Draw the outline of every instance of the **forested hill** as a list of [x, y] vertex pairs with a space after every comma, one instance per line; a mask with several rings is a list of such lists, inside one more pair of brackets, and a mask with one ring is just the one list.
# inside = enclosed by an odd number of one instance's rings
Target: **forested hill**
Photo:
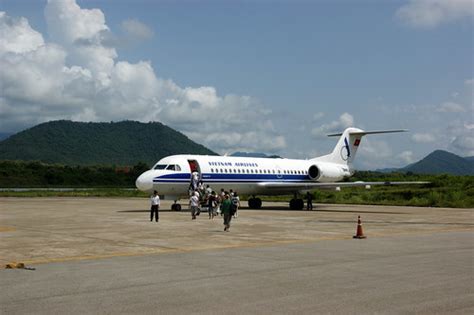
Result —
[[192, 141], [184, 135], [158, 122], [143, 123], [132, 121], [115, 122], [109, 123], [75, 122], [62, 120], [44, 123], [11, 136], [0, 142], [0, 160], [33, 160], [51, 163], [57, 163], [69, 165], [115, 165], [128, 166], [135, 165], [140, 162], [144, 162], [150, 166], [163, 157], [175, 154], [202, 154], [215, 155], [215, 153], [203, 146]]
[[399, 170], [403, 172], [410, 172], [420, 174], [440, 174], [465, 175], [474, 175], [474, 161], [471, 157], [464, 158], [449, 152], [441, 150], [436, 150], [421, 160], [417, 162]]

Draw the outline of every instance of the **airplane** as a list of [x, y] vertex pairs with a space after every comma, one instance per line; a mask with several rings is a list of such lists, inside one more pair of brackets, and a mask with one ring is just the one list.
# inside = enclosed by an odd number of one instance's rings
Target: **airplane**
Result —
[[296, 159], [270, 158], [238, 157], [202, 155], [173, 155], [161, 159], [149, 170], [140, 175], [136, 181], [136, 187], [141, 191], [149, 193], [157, 190], [163, 199], [175, 200], [171, 210], [181, 210], [181, 206], [177, 201], [181, 197], [190, 195], [190, 184], [193, 174], [197, 173], [204, 186], [208, 185], [216, 191], [223, 189], [227, 191], [231, 189], [239, 193], [252, 196], [248, 200], [248, 208], [259, 209], [262, 205], [262, 201], [256, 195], [270, 195], [293, 194], [294, 198], [290, 200], [289, 207], [293, 210], [302, 210], [305, 202], [298, 196], [315, 189], [332, 189], [339, 190], [343, 187], [363, 186], [367, 188], [376, 185], [425, 184], [429, 182], [350, 182], [346, 180], [354, 174], [353, 162], [363, 135], [405, 132], [408, 130], [393, 130], [365, 131], [357, 128], [349, 127], [343, 133], [329, 134], [330, 137], [341, 136], [332, 152], [326, 155], [306, 160]]

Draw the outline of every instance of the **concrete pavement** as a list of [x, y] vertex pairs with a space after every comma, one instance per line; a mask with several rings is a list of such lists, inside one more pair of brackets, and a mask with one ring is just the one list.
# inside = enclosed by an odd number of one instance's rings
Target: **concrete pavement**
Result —
[[[221, 219], [209, 220], [204, 212], [196, 221], [191, 221], [190, 213], [162, 212], [159, 223], [149, 222], [148, 201], [141, 199], [59, 198], [1, 198], [0, 203], [0, 259], [3, 263], [21, 261], [37, 270], [0, 270], [0, 313], [10, 314], [93, 313], [138, 313], [195, 314], [240, 313], [260, 314], [368, 313], [468, 314], [474, 312], [474, 234], [473, 209], [450, 209], [333, 205], [318, 205], [316, 211], [283, 211], [284, 204], [273, 203], [261, 211], [242, 209], [229, 233], [223, 232]], [[352, 240], [359, 213], [362, 217], [366, 240]]]

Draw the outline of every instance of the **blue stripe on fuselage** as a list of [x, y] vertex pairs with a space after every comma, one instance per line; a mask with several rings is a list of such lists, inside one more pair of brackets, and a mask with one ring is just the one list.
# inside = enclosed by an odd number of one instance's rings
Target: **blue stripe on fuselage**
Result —
[[[282, 175], [279, 177], [275, 174], [226, 174], [206, 173], [201, 175], [204, 182], [209, 181], [221, 181], [244, 182], [274, 181], [301, 181], [310, 180], [307, 175]], [[190, 175], [185, 173], [178, 173], [176, 174], [168, 174], [153, 178], [153, 182], [190, 182]]]

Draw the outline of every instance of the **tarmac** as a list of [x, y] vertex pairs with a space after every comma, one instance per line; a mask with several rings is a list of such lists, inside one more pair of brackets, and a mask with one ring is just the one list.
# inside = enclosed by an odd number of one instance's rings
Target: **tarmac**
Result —
[[[287, 211], [287, 203], [265, 203], [261, 210], [240, 209], [238, 218], [232, 220], [230, 232], [224, 232], [221, 216], [209, 221], [207, 213], [201, 213], [197, 220], [192, 220], [189, 211], [169, 212], [171, 202], [163, 201], [159, 222], [149, 222], [148, 199], [94, 198], [0, 198], [0, 264], [23, 262], [29, 269], [0, 269], [0, 314], [111, 313], [215, 314], [219, 313], [242, 314], [316, 314], [396, 313], [439, 314], [474, 314], [474, 209], [462, 209], [316, 204], [313, 211]], [[356, 231], [358, 214], [360, 215], [367, 240], [351, 239]]]

